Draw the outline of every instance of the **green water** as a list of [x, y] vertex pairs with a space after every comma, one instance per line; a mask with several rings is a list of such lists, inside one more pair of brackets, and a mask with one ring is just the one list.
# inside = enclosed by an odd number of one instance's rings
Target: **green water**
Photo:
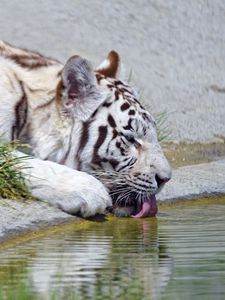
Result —
[[134, 299], [191, 300], [200, 299], [225, 300], [225, 199], [219, 199], [214, 201], [202, 201], [185, 205], [177, 205], [169, 207], [161, 207], [161, 212], [157, 218], [140, 219], [142, 220], [111, 218], [105, 222], [87, 222], [84, 228], [78, 228], [76, 224], [65, 229], [65, 231], [25, 242], [18, 243], [12, 247], [0, 250], [0, 299], [118, 299]]

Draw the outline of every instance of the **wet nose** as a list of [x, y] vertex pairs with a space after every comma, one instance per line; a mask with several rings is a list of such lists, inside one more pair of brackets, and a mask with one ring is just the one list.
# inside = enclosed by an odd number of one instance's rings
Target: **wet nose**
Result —
[[161, 186], [167, 182], [172, 178], [168, 177], [160, 177], [160, 176], [156, 174], [155, 177], [158, 187], [160, 187]]

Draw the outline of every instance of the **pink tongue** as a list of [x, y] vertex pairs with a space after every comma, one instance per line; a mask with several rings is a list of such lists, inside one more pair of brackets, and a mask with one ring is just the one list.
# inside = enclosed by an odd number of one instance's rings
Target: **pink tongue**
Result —
[[142, 204], [141, 210], [135, 215], [132, 215], [133, 218], [142, 218], [150, 216], [153, 217], [155, 216], [158, 210], [157, 206], [156, 199], [155, 195], [152, 195], [151, 197], [145, 200]]

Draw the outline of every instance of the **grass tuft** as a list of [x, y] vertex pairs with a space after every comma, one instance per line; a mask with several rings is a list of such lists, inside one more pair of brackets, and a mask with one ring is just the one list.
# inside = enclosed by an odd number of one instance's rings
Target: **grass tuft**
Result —
[[151, 109], [151, 108], [146, 102], [141, 99], [141, 102], [145, 107], [153, 116], [156, 122], [157, 132], [159, 142], [167, 142], [170, 140], [171, 136], [171, 131], [169, 127], [168, 126], [168, 114], [166, 111], [160, 112], [154, 112], [154, 109]]
[[[144, 99], [144, 89], [142, 88], [143, 89], [139, 89], [137, 93], [140, 101], [143, 105], [154, 117], [156, 122], [158, 137], [159, 142], [169, 141], [169, 140], [171, 137], [171, 131], [168, 127], [167, 120], [168, 122], [168, 113], [165, 111], [156, 113], [155, 110], [151, 108], [151, 107]], [[131, 69], [128, 75], [127, 82], [132, 86], [133, 86], [133, 82], [132, 84], [133, 78], [133, 73]]]
[[158, 136], [159, 143], [160, 142], [169, 141], [171, 137], [171, 131], [168, 127], [167, 120], [168, 122], [168, 114], [165, 110], [164, 112], [156, 113], [154, 114], [157, 126]]
[[23, 176], [22, 171], [26, 167], [24, 163], [28, 157], [26, 154], [22, 157], [14, 157], [13, 152], [15, 150], [20, 146], [21, 146], [18, 142], [6, 143], [0, 141], [0, 197], [4, 198], [17, 199], [31, 199], [32, 197], [26, 185], [25, 180]]

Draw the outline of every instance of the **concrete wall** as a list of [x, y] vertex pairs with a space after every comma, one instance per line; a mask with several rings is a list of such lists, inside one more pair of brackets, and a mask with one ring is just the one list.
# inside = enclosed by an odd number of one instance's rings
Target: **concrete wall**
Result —
[[0, 38], [23, 47], [34, 49], [64, 61], [71, 55], [76, 53], [83, 54], [95, 64], [99, 64], [109, 50], [114, 49], [119, 50], [128, 71], [132, 69], [134, 73], [137, 86], [144, 89], [145, 99], [155, 111], [167, 111], [169, 119], [167, 124], [173, 129], [173, 138], [177, 140], [209, 140], [221, 135], [225, 137], [225, 0], [137, 0], [123, 1], [117, 0], [111, 1], [91, 0], [87, 1], [75, 0], [0, 0]]

